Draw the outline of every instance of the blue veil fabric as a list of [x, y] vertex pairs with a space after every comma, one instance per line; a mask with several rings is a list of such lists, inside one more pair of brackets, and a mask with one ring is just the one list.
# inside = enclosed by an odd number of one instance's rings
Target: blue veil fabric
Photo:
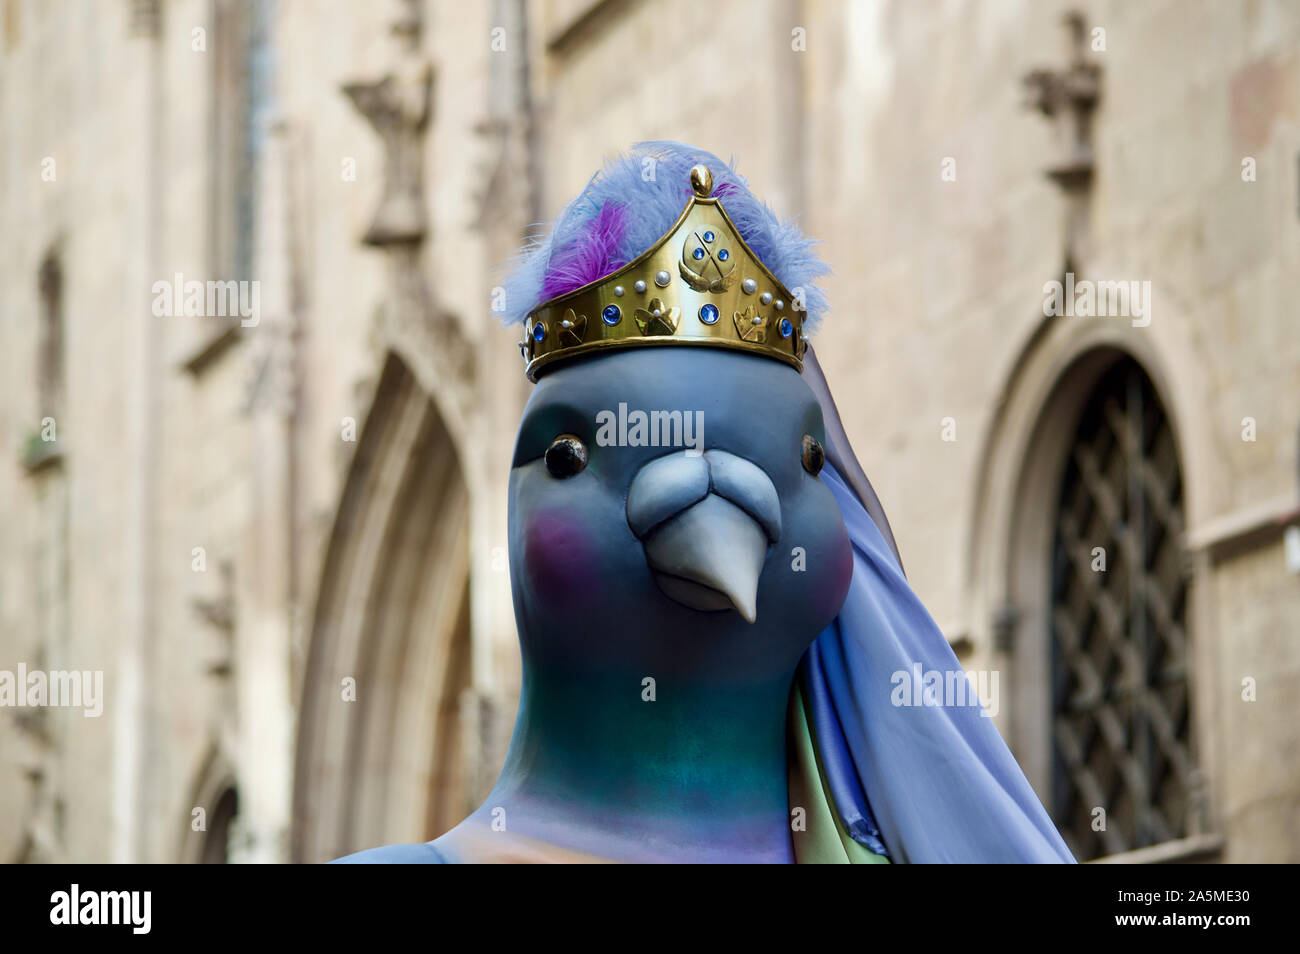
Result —
[[822, 473], [841, 510], [854, 550], [853, 582], [840, 614], [812, 645], [801, 664], [801, 675], [827, 781], [838, 815], [854, 840], [899, 862], [1070, 862], [1074, 860], [1001, 736], [971, 692], [963, 705], [939, 696], [922, 705], [896, 673], [962, 673], [961, 667], [949, 644], [907, 582], [897, 558], [856, 494], [828, 461]]
[[817, 357], [809, 347], [802, 374], [822, 405], [827, 462], [821, 475], [836, 499], [853, 546], [854, 566], [851, 588], [839, 615], [811, 646], [800, 665], [799, 678], [826, 785], [840, 820], [852, 840], [896, 862], [1071, 862], [1075, 861], [994, 724], [970, 694], [963, 705], [896, 705], [895, 701], [917, 701], [913, 694], [899, 691], [896, 673], [962, 673], [961, 666], [945, 637], [909, 585], [884, 510], [851, 447]]

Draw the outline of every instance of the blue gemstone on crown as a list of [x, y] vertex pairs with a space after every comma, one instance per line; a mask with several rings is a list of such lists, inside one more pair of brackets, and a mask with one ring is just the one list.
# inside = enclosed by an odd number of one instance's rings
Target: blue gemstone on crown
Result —
[[729, 257], [729, 251], [726, 249], [721, 249], [718, 253], [718, 258], [722, 261], [726, 261]]
[[705, 242], [710, 243], [714, 241], [715, 236], [712, 231], [706, 231], [703, 236]]
[[704, 258], [706, 253], [702, 247], [696, 247], [693, 252], [693, 257], [698, 260]]
[[699, 319], [706, 324], [712, 325], [718, 320], [719, 314], [717, 307], [712, 304], [704, 304], [699, 311]]
[[783, 318], [779, 324], [779, 329], [780, 333], [783, 338], [789, 338], [793, 332], [793, 325], [789, 318]]
[[540, 342], [544, 339], [546, 330], [545, 325], [541, 322], [537, 322], [533, 328], [533, 336], [536, 342]]
[[618, 305], [610, 304], [605, 307], [602, 312], [602, 320], [608, 325], [617, 325], [621, 319], [621, 311]]

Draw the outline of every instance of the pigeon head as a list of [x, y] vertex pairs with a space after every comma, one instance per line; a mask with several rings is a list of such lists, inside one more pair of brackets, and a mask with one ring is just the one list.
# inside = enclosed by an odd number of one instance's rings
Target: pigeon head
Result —
[[833, 619], [843, 602], [852, 574], [851, 552], [839, 509], [819, 474], [824, 433], [820, 404], [796, 370], [765, 358], [708, 348], [635, 348], [564, 364], [540, 378], [523, 415], [510, 480], [509, 521], [512, 582], [526, 665], [583, 670], [611, 666], [660, 673], [706, 673], [747, 681], [787, 674], [816, 635]]
[[563, 213], [546, 239], [528, 250], [505, 286], [506, 301], [526, 304], [522, 349], [528, 375], [537, 383], [521, 422], [511, 482], [510, 532], [512, 579], [526, 666], [556, 663], [572, 673], [615, 660], [654, 671], [727, 673], [776, 679], [793, 671], [800, 655], [839, 610], [849, 586], [852, 554], [837, 506], [818, 474], [823, 460], [824, 426], [819, 401], [800, 374], [809, 333], [825, 303], [811, 280], [825, 270], [795, 226], [780, 223], [731, 168], [707, 152], [673, 143], [645, 143], [605, 166]]

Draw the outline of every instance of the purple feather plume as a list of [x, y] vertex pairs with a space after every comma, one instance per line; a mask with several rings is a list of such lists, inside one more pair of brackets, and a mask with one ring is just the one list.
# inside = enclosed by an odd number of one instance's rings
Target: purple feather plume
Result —
[[825, 293], [813, 282], [830, 271], [816, 254], [816, 242], [804, 236], [792, 220], [783, 222], [750, 192], [746, 180], [736, 173], [733, 165], [704, 150], [674, 142], [638, 142], [629, 153], [609, 160], [561, 214], [548, 233], [534, 236], [513, 258], [503, 284], [505, 306], [500, 316], [508, 326], [520, 322], [540, 303], [606, 277], [646, 251], [672, 227], [690, 195], [689, 173], [694, 164], [707, 164], [716, 184], [712, 195], [717, 196], [742, 237], [761, 261], [787, 286], [807, 312], [803, 330], [811, 336], [828, 310]]
[[548, 271], [544, 277], [542, 288], [543, 300], [559, 296], [597, 280], [623, 267], [630, 259], [622, 257], [619, 250], [627, 229], [629, 210], [625, 204], [615, 201], [607, 201], [601, 207], [595, 218], [585, 227], [576, 232], [563, 247], [557, 248], [552, 252]]

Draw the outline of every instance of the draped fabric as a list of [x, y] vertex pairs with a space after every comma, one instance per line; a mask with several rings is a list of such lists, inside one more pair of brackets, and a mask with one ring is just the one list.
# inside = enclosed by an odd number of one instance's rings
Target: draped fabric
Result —
[[840, 817], [818, 751], [818, 743], [810, 726], [810, 715], [802, 687], [797, 679], [790, 697], [788, 724], [790, 751], [789, 780], [789, 797], [792, 810], [791, 820], [792, 840], [796, 863], [889, 863], [883, 844], [876, 839], [869, 848], [851, 834]]
[[830, 463], [821, 472], [843, 514], [854, 551], [853, 583], [840, 614], [812, 645], [801, 664], [797, 689], [814, 740], [819, 771], [839, 822], [855, 842], [896, 862], [1070, 862], [1074, 860], [990, 718], [972, 691], [949, 644], [909, 586], [892, 551], [864, 506]]
[[[810, 647], [801, 664], [791, 699], [791, 807], [807, 804], [809, 832], [817, 826], [818, 838], [795, 839], [797, 860], [929, 862], [1074, 862], [1069, 851], [997, 729], [974, 694], [951, 647], [906, 580], [887, 518], [850, 446], [824, 376], [810, 348], [803, 373], [823, 407], [827, 460], [821, 476], [836, 498], [854, 550], [852, 585], [840, 614]], [[822, 814], [828, 805], [838, 832], [866, 851], [836, 853]]]

